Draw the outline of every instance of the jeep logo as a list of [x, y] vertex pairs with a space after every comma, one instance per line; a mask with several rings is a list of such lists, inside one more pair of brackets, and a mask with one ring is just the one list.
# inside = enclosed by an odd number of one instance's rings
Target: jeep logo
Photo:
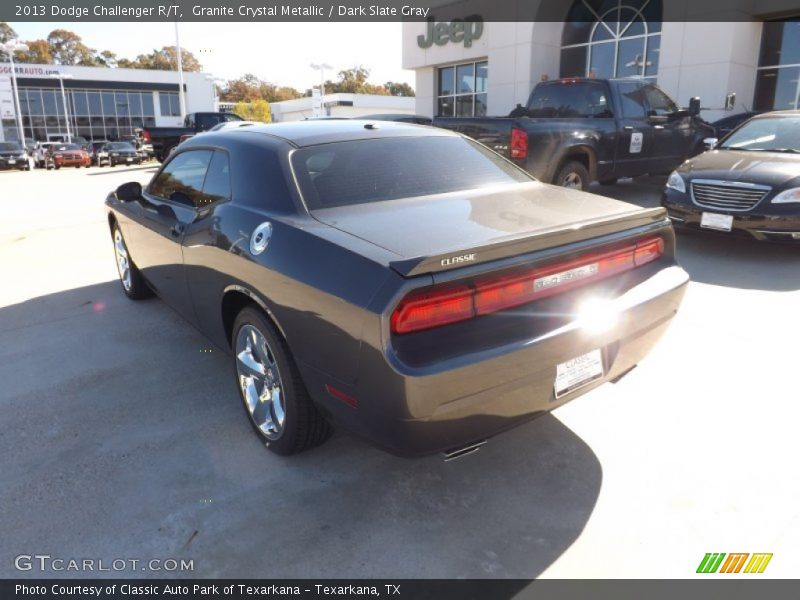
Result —
[[449, 23], [434, 22], [432, 18], [427, 20], [427, 31], [425, 35], [419, 35], [417, 38], [417, 43], [420, 48], [426, 49], [430, 47], [434, 44], [438, 46], [445, 46], [448, 42], [459, 43], [463, 42], [465, 48], [471, 47], [473, 40], [477, 40], [481, 37], [483, 30], [483, 19], [477, 15], [473, 15], [465, 18], [464, 20], [456, 19]]
[[441, 266], [448, 266], [474, 261], [475, 259], [475, 254], [474, 253], [470, 254], [461, 255], [447, 258], [441, 260]]

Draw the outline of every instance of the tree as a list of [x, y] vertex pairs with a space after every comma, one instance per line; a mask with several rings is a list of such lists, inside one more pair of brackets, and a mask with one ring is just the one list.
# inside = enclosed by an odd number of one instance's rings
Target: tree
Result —
[[14, 60], [21, 63], [44, 64], [51, 64], [54, 62], [50, 47], [46, 40], [40, 39], [25, 42], [29, 49], [26, 51], [18, 51], [14, 53]]
[[385, 83], [383, 87], [386, 89], [389, 95], [396, 96], [402, 96], [413, 97], [415, 96], [415, 92], [411, 86], [407, 83], [393, 82], [390, 81]]
[[276, 102], [298, 98], [302, 96], [300, 92], [293, 88], [285, 86], [279, 86], [261, 80], [252, 74], [247, 74], [240, 78], [228, 81], [221, 92], [221, 100], [229, 102], [251, 102], [260, 99], [270, 102]]
[[95, 56], [96, 51], [83, 44], [82, 39], [78, 34], [64, 29], [55, 29], [48, 35], [47, 40], [52, 58], [57, 64], [68, 65], [95, 66], [97, 63]]
[[271, 111], [269, 103], [265, 100], [261, 99], [257, 99], [251, 102], [238, 102], [233, 109], [233, 113], [241, 117], [246, 120], [262, 122], [267, 123], [271, 123]]
[[8, 23], [4, 22], [0, 22], [0, 44], [8, 42], [18, 37], [15, 31]]
[[118, 60], [116, 55], [113, 51], [105, 50], [96, 55], [95, 59], [99, 66], [114, 68], [118, 66]]
[[389, 95], [387, 89], [382, 86], [369, 83], [367, 80], [369, 76], [369, 70], [362, 66], [357, 66], [350, 69], [343, 70], [339, 72], [339, 80], [335, 82], [329, 81], [325, 82], [325, 89], [326, 93], [353, 93], [366, 94]]
[[[135, 60], [131, 61], [124, 59], [118, 60], [118, 66], [129, 68], [164, 70], [177, 70], [177, 51], [175, 46], [165, 46], [159, 50], [154, 49], [150, 54], [140, 54]], [[190, 72], [202, 71], [202, 66], [195, 56], [187, 50], [182, 49], [181, 54], [183, 71]]]

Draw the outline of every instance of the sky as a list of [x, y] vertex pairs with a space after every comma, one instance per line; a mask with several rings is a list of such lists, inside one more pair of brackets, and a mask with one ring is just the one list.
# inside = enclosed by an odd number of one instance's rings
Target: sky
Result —
[[[324, 63], [333, 67], [332, 72], [325, 72], [325, 79], [335, 79], [337, 71], [361, 65], [369, 69], [371, 83], [381, 84], [387, 81], [405, 82], [414, 85], [414, 72], [401, 68], [401, 22], [377, 23], [183, 23], [179, 25], [181, 46], [195, 55], [206, 71], [221, 79], [233, 79], [250, 72], [263, 80], [280, 85], [289, 85], [302, 91], [320, 83], [320, 74], [308, 65]], [[140, 54], [175, 43], [174, 23], [89, 23], [85, 22], [47, 23], [10, 23], [22, 41], [44, 38], [54, 29], [61, 28], [73, 31], [82, 37], [85, 44], [98, 50], [111, 50], [121, 57], [132, 58]]]

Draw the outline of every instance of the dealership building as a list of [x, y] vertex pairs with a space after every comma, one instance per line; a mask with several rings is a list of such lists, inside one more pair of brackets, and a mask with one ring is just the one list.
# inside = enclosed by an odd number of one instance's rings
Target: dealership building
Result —
[[[179, 73], [172, 71], [88, 67], [15, 63], [15, 67], [25, 139], [43, 141], [67, 134], [67, 119], [72, 133], [90, 139], [113, 140], [134, 133], [135, 129], [150, 126], [180, 125]], [[216, 103], [213, 79], [205, 73], [185, 72], [184, 77], [186, 112], [214, 111]], [[12, 66], [8, 63], [0, 63], [0, 98], [2, 121], [0, 140], [19, 140], [16, 112], [16, 103], [12, 101], [9, 81]], [[62, 80], [65, 94], [61, 93]]]
[[726, 92], [737, 93], [736, 111], [800, 109], [800, 13], [792, 0], [760, 0], [756, 2], [730, 0], [719, 15], [678, 13], [675, 6], [690, 12], [693, 4], [648, 0], [532, 0], [524, 6], [544, 8], [549, 20], [534, 22], [488, 22], [478, 12], [462, 22], [429, 23], [411, 22], [403, 23], [403, 67], [416, 71], [416, 113], [431, 116], [458, 116], [507, 115], [518, 103], [525, 105], [533, 85], [543, 80], [570, 77], [641, 77], [656, 82], [685, 107], [693, 96], [701, 97], [704, 118], [712, 120], [721, 116]]

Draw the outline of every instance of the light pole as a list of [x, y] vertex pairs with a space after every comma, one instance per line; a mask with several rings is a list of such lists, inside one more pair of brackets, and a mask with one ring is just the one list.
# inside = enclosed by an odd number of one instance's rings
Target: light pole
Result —
[[185, 120], [186, 110], [184, 91], [184, 79], [182, 65], [182, 55], [179, 36], [178, 22], [176, 20], [175, 23], [176, 51], [177, 59], [177, 64], [179, 75], [180, 88], [179, 93], [179, 100], [181, 121]]
[[313, 63], [309, 65], [311, 68], [320, 72], [320, 97], [321, 105], [323, 113], [325, 112], [325, 104], [324, 97], [325, 93], [324, 84], [324, 74], [325, 70], [331, 70], [334, 68], [332, 66], [326, 63], [317, 64]]
[[74, 77], [70, 74], [66, 74], [58, 73], [56, 74], [50, 74], [50, 77], [60, 81], [60, 86], [65, 117], [67, 133], [67, 142], [72, 143], [72, 136], [70, 126], [70, 120], [64, 85], [64, 79], [71, 79]]
[[26, 51], [30, 48], [26, 44], [15, 42], [8, 42], [0, 45], [0, 49], [8, 54], [11, 67], [11, 76], [12, 88], [16, 105], [15, 111], [18, 129], [18, 134], [20, 138], [20, 143], [24, 148], [25, 142], [25, 137], [22, 123], [21, 106], [19, 99], [14, 62], [13, 55], [15, 51]]

